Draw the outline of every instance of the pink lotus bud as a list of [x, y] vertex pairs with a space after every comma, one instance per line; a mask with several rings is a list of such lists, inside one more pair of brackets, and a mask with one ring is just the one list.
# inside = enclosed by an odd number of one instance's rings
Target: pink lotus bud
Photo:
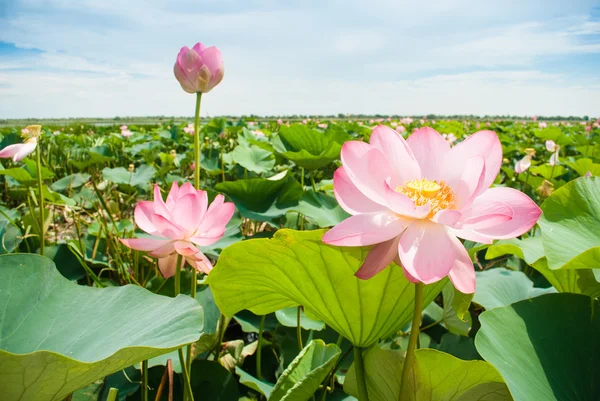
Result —
[[545, 122], [539, 122], [538, 124], [539, 128], [547, 128], [548, 124]]
[[489, 127], [491, 126], [491, 123], [490, 122], [486, 122], [486, 126]]
[[532, 119], [534, 122], [537, 121], [538, 117], [537, 119], [537, 116], [532, 116]]
[[583, 176], [588, 178], [593, 176], [594, 175], [590, 172], [592, 171], [588, 171], [584, 174], [585, 175]]
[[406, 128], [402, 125], [398, 125], [395, 129], [398, 133], [401, 133], [406, 132]]
[[588, 132], [590, 132], [592, 128], [593, 127], [589, 125], [585, 127], [585, 131]]
[[191, 49], [185, 46], [179, 52], [174, 68], [174, 73], [182, 88], [189, 93], [207, 93], [220, 83], [224, 75], [224, 65], [222, 59], [220, 50], [215, 47], [206, 48], [202, 43], [198, 43]]
[[322, 129], [325, 129], [329, 126], [325, 123], [320, 123], [322, 124], [318, 124], [318, 127]]
[[369, 121], [370, 124], [374, 124], [375, 122], [376, 121], [372, 119], [370, 120]]
[[278, 125], [282, 125], [283, 124], [283, 120], [282, 119], [278, 119], [277, 122]]
[[555, 142], [551, 140], [547, 140], [545, 143], [546, 149], [550, 152], [555, 152], [557, 148], [557, 146]]

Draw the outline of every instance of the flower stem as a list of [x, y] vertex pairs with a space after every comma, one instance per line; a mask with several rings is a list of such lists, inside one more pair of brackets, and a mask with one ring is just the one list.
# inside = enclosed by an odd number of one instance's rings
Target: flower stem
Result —
[[182, 255], [178, 254], [176, 269], [174, 277], [174, 297], [176, 297], [180, 294], [181, 290], [181, 269]]
[[[191, 292], [190, 296], [194, 299], [196, 299], [197, 285], [197, 272], [193, 267], [191, 270], [192, 274], [191, 279]], [[187, 369], [191, 374], [192, 354], [192, 345], [194, 344], [188, 344], [187, 348], [186, 357]]]
[[38, 204], [40, 212], [39, 211], [40, 223], [40, 254], [43, 255], [45, 254], [45, 230], [44, 226], [45, 218], [43, 187], [41, 167], [41, 141], [38, 141], [36, 152], [37, 164], [36, 162], [39, 199]]
[[257, 379], [262, 380], [261, 362], [262, 346], [261, 346], [263, 335], [264, 327], [266, 316], [267, 315], [263, 315], [261, 318], [258, 336], [258, 342], [256, 354], [257, 354], [256, 361], [256, 369]]
[[311, 186], [312, 184], [313, 192], [317, 193], [316, 185], [314, 177], [314, 170], [310, 172]]
[[363, 355], [362, 356], [363, 349], [359, 347], [354, 346], [354, 362], [355, 372], [358, 389], [358, 401], [368, 401], [368, 395], [366, 383]]
[[144, 360], [143, 362], [142, 360], [142, 381], [141, 385], [142, 397], [142, 401], [148, 401], [148, 360]]
[[423, 301], [423, 291], [424, 283], [417, 283], [415, 286], [415, 300], [412, 325], [410, 334], [409, 341], [402, 372], [402, 378], [399, 396], [399, 400], [405, 399], [404, 395], [407, 390], [408, 392], [408, 386], [409, 376], [414, 364], [414, 356], [420, 332], [421, 317]]
[[190, 377], [186, 366], [184, 357], [183, 352], [183, 348], [179, 348], [178, 352], [184, 383], [184, 401], [187, 400], [194, 401], [194, 399], [190, 381]]
[[199, 133], [200, 123], [200, 109], [201, 99], [202, 93], [197, 91], [196, 98], [195, 116], [194, 131], [194, 146], [195, 164], [194, 179], [196, 189], [200, 189], [200, 160], [201, 156], [200, 141]]
[[302, 332], [301, 323], [301, 306], [298, 306], [297, 315], [297, 338], [299, 350], [302, 351], [303, 347]]

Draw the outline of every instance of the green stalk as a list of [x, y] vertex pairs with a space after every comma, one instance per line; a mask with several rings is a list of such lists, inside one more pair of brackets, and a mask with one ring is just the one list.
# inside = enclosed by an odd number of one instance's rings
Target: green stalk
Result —
[[184, 401], [187, 400], [194, 401], [194, 398], [191, 386], [190, 379], [186, 365], [183, 353], [183, 348], [179, 348], [178, 352], [180, 363], [182, 370], [182, 374], [184, 382]]
[[[197, 286], [197, 271], [193, 268], [190, 270], [192, 271], [191, 284], [191, 296], [194, 300], [196, 298]], [[188, 372], [191, 372], [192, 356], [192, 344], [189, 344], [187, 347], [186, 357], [187, 367]]]
[[195, 188], [198, 189], [200, 188], [200, 159], [201, 153], [199, 132], [200, 118], [200, 108], [202, 93], [197, 91], [196, 98], [195, 116], [194, 131], [194, 144], [195, 166], [194, 176], [195, 182]]
[[359, 401], [368, 401], [368, 394], [366, 384], [363, 356], [362, 353], [363, 349], [359, 347], [354, 346], [354, 362], [355, 372], [359, 395], [358, 398]]
[[317, 192], [316, 185], [314, 178], [314, 170], [310, 172], [310, 174], [311, 184], [314, 192], [316, 193]]
[[262, 341], [266, 315], [263, 315], [261, 318], [258, 336], [258, 344], [256, 354], [257, 354], [256, 363], [257, 378], [262, 381], [261, 361], [262, 347], [261, 345]]
[[141, 385], [142, 395], [142, 401], [148, 401], [148, 360], [144, 360], [143, 362], [142, 360], [142, 381]]
[[40, 223], [40, 254], [43, 255], [45, 254], [45, 231], [44, 227], [45, 217], [43, 189], [42, 175], [41, 168], [41, 141], [39, 141], [36, 148], [36, 155], [37, 161], [36, 165], [37, 171], [37, 176], [39, 196], [39, 202], [38, 204], [40, 212], [39, 211]]
[[405, 399], [404, 394], [408, 389], [409, 376], [414, 364], [414, 356], [420, 331], [422, 307], [423, 303], [423, 290], [424, 284], [419, 282], [420, 283], [415, 284], [415, 300], [412, 325], [409, 340], [407, 351], [404, 362], [402, 373], [402, 378], [399, 396], [399, 401]]
[[301, 306], [298, 306], [297, 313], [297, 338], [299, 350], [302, 351], [303, 347], [302, 333], [301, 324]]
[[301, 183], [302, 189], [304, 192], [304, 179], [305, 171], [303, 166], [301, 169]]

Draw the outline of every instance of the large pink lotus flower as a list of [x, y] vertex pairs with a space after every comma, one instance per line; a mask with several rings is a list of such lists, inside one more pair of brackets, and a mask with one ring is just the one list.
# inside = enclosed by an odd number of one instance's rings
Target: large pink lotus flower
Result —
[[13, 162], [17, 162], [34, 152], [37, 146], [38, 139], [41, 134], [41, 125], [31, 125], [21, 130], [21, 136], [25, 139], [23, 143], [14, 144], [7, 146], [0, 151], [0, 158], [12, 158]]
[[189, 264], [200, 272], [208, 273], [212, 268], [212, 264], [208, 259], [196, 246], [208, 246], [218, 241], [225, 232], [226, 226], [234, 212], [234, 203], [224, 202], [224, 195], [217, 195], [212, 203], [208, 206], [207, 192], [201, 190], [197, 190], [188, 182], [179, 187], [175, 181], [164, 203], [158, 184], [154, 188], [154, 201], [142, 201], [137, 204], [134, 215], [136, 224], [144, 231], [153, 236], [131, 239], [120, 239], [123, 244], [135, 250], [148, 251], [150, 256], [158, 258], [158, 265], [165, 278], [174, 276], [178, 255], [182, 255]]
[[224, 75], [224, 65], [222, 59], [220, 50], [214, 46], [207, 48], [201, 43], [198, 43], [191, 49], [185, 46], [181, 48], [174, 66], [174, 74], [184, 90], [189, 93], [196, 93], [198, 92], [207, 93], [220, 83]]
[[502, 161], [502, 147], [496, 134], [491, 131], [479, 131], [453, 148], [435, 129], [425, 127], [418, 130], [405, 140], [388, 127], [378, 125], [372, 133], [369, 144], [358, 141], [345, 142], [341, 151], [342, 166], [334, 173], [334, 193], [341, 207], [352, 215], [329, 231], [322, 237], [325, 243], [342, 246], [359, 246], [374, 245], [356, 276], [367, 280], [394, 261], [402, 266], [408, 280], [429, 284], [448, 276], [458, 290], [464, 293], [473, 293], [475, 289], [475, 271], [467, 251], [457, 237], [489, 244], [494, 239], [512, 238], [523, 234], [535, 224], [542, 210], [528, 197], [515, 189], [503, 187], [490, 188], [499, 171]]

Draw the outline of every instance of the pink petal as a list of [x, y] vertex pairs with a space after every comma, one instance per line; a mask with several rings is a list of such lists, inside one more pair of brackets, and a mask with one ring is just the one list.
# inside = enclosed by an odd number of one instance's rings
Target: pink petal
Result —
[[403, 137], [387, 126], [379, 125], [374, 129], [370, 138], [370, 144], [381, 151], [386, 158], [391, 168], [392, 176], [391, 187], [396, 187], [402, 185], [411, 180], [421, 178], [421, 171], [418, 163], [411, 149], [406, 141]]
[[434, 216], [432, 220], [437, 223], [448, 226], [453, 226], [461, 219], [462, 215], [461, 211], [457, 210], [448, 209], [444, 209], [437, 212]]
[[126, 246], [132, 249], [142, 251], [153, 251], [162, 247], [168, 244], [172, 243], [172, 241], [168, 239], [148, 238], [134, 238], [132, 239], [120, 239], [121, 242]]
[[[158, 265], [161, 272], [165, 278], [172, 277], [175, 273], [177, 264], [178, 254], [176, 253], [171, 254], [171, 255], [158, 259]], [[185, 263], [185, 259], [182, 258], [181, 267], [183, 267]]]
[[420, 167], [421, 174], [421, 178], [425, 178], [431, 180], [442, 180], [443, 174], [443, 165], [446, 155], [450, 150], [450, 146], [444, 138], [435, 130], [429, 127], [424, 127], [417, 130], [408, 137], [407, 141]]
[[202, 59], [203, 64], [207, 67], [211, 74], [209, 87], [207, 88], [206, 92], [208, 92], [222, 80], [224, 73], [224, 67], [222, 58], [221, 53], [219, 49], [213, 46], [203, 50], [200, 55]]
[[7, 146], [1, 150], [0, 151], [0, 158], [11, 158], [14, 156], [21, 150], [24, 145], [24, 143], [17, 143], [19, 144], [14, 144]]
[[199, 252], [192, 257], [186, 257], [186, 259], [190, 265], [198, 271], [207, 274], [212, 270], [213, 266], [209, 259], [201, 252]]
[[206, 47], [200, 42], [199, 42], [195, 44], [192, 49], [198, 54], [202, 54], [201, 53]]
[[164, 201], [163, 200], [159, 185], [155, 183], [154, 190], [154, 213], [160, 215], [166, 219], [171, 219], [171, 214]]
[[196, 233], [195, 237], [211, 238], [212, 239], [221, 237], [225, 230], [235, 211], [235, 205], [230, 202], [224, 202], [224, 198], [223, 195], [217, 195], [209, 207]]
[[179, 189], [176, 200], [188, 194], [191, 194], [196, 193], [196, 190], [192, 184], [188, 182], [185, 182]]
[[156, 228], [152, 222], [152, 216], [154, 213], [154, 202], [146, 201], [140, 201], [136, 206], [134, 214], [134, 219], [136, 223], [141, 229], [149, 234], [153, 234], [157, 232]]
[[341, 155], [342, 164], [349, 178], [360, 192], [373, 201], [381, 205], [387, 206], [387, 201], [385, 195], [386, 182], [390, 176], [391, 169], [385, 157], [380, 151], [363, 142], [357, 141], [348, 141], [342, 146]]
[[513, 212], [511, 220], [499, 224], [491, 227], [475, 230], [479, 233], [494, 239], [507, 239], [514, 238], [523, 234], [530, 230], [536, 223], [541, 213], [541, 209], [525, 194], [515, 189], [503, 187], [495, 187], [487, 190], [475, 200], [478, 202], [498, 202], [503, 203], [511, 208]]
[[175, 241], [173, 245], [176, 252], [181, 255], [188, 257], [188, 256], [192, 256], [200, 252], [200, 250], [193, 246], [190, 242], [184, 241]]
[[161, 236], [169, 238], [175, 240], [183, 238], [184, 234], [182, 228], [158, 214], [152, 214], [152, 224], [156, 227], [157, 231]]
[[166, 205], [169, 210], [171, 210], [174, 206], [179, 196], [178, 197], [179, 187], [177, 181], [173, 181], [171, 188], [167, 196]]
[[455, 196], [455, 208], [460, 209], [468, 206], [475, 199], [476, 195], [482, 192], [482, 187], [485, 181], [485, 162], [483, 157], [479, 156], [471, 157], [463, 166], [464, 170], [460, 171], [455, 167], [447, 166], [447, 170], [445, 170], [445, 182], [454, 190]]
[[485, 166], [485, 176], [482, 183], [480, 193], [491, 186], [499, 173], [502, 162], [502, 146], [495, 132], [486, 130], [477, 132], [452, 148], [447, 155], [444, 164], [444, 169], [455, 169], [462, 172], [471, 158], [475, 156], [479, 156], [483, 157]]
[[172, 240], [160, 247], [148, 253], [148, 255], [157, 258], [162, 258], [167, 256], [175, 252], [174, 241], [173, 242]]
[[176, 201], [175, 206], [172, 210], [172, 220], [177, 226], [182, 227], [190, 236], [194, 233], [202, 221], [204, 210], [202, 210], [202, 200], [201, 195], [195, 193], [191, 194], [188, 194], [180, 198]]
[[448, 234], [444, 226], [426, 220], [416, 221], [410, 225], [402, 235], [399, 244], [399, 255], [403, 266], [411, 276], [426, 284], [436, 282], [447, 276], [454, 263], [457, 255], [455, 242], [460, 242], [454, 237]]
[[377, 212], [386, 210], [386, 208], [372, 201], [361, 192], [358, 189], [352, 182], [344, 168], [345, 167], [339, 167], [335, 172], [333, 177], [334, 183], [334, 193], [337, 200], [340, 205], [344, 210], [353, 215], [363, 213]]
[[448, 275], [455, 288], [462, 293], [467, 294], [471, 294], [475, 292], [476, 284], [476, 277], [474, 267], [472, 261], [463, 245], [458, 240], [456, 246], [457, 255], [453, 266]]
[[390, 240], [375, 245], [369, 252], [365, 260], [360, 268], [355, 274], [356, 277], [365, 280], [371, 278], [384, 269], [391, 263], [398, 254], [398, 244], [400, 237], [400, 235]]
[[349, 217], [331, 229], [323, 236], [322, 241], [327, 244], [341, 246], [358, 246], [371, 245], [387, 241], [397, 236], [402, 233], [406, 226], [406, 220], [396, 215], [387, 213], [371, 213], [369, 214], [362, 214]]

